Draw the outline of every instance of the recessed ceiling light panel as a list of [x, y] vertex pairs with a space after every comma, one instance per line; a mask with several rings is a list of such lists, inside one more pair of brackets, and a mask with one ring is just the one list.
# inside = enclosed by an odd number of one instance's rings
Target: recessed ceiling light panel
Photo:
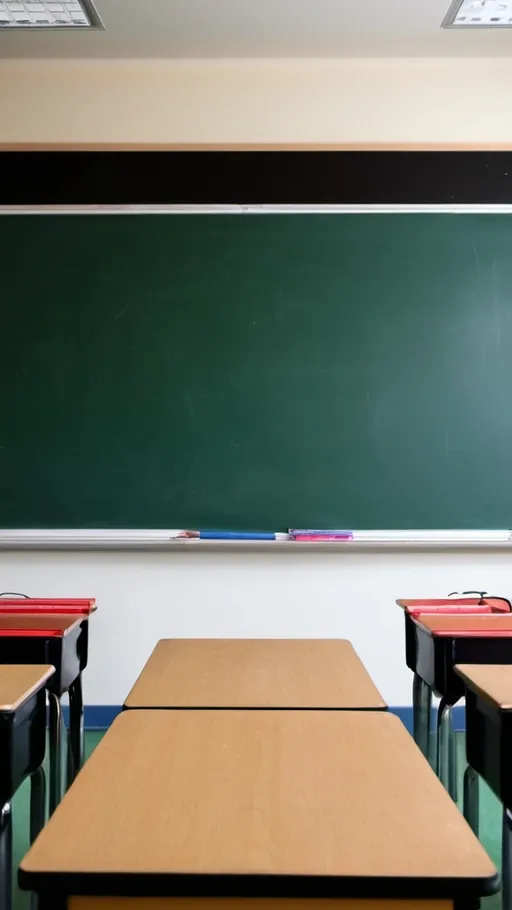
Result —
[[103, 24], [91, 0], [0, 0], [0, 29], [29, 29], [46, 28], [63, 29], [75, 28], [104, 29]]
[[442, 28], [512, 28], [512, 0], [454, 0], [451, 5], [442, 24]]

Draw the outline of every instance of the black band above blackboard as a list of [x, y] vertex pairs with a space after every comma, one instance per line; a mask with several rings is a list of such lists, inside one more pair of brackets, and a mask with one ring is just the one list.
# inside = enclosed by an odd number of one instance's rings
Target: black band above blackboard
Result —
[[75, 151], [16, 152], [0, 152], [3, 171], [10, 176], [0, 185], [0, 205], [97, 204], [244, 204], [385, 204], [412, 203], [435, 204], [512, 203], [512, 152], [342, 151]]

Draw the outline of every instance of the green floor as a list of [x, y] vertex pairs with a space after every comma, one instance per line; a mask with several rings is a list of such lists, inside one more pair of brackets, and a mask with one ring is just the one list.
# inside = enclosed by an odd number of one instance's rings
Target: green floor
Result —
[[[480, 788], [480, 834], [483, 842], [488, 852], [498, 867], [500, 867], [501, 837], [501, 807], [498, 801], [482, 780]], [[16, 867], [28, 848], [29, 799], [28, 784], [25, 784], [16, 795], [13, 803], [14, 809], [14, 860]], [[29, 910], [29, 895], [19, 891], [15, 885], [13, 904], [13, 910]], [[458, 796], [462, 796], [462, 776], [465, 765], [465, 753], [464, 734], [459, 734], [458, 738], [459, 766], [461, 778]], [[86, 733], [86, 755], [89, 756], [102, 737], [102, 732], [93, 732]], [[482, 910], [500, 910], [500, 895], [495, 895], [482, 903]]]
[[[13, 857], [15, 869], [27, 851], [29, 846], [28, 838], [29, 824], [29, 785], [26, 781], [16, 794], [13, 803], [13, 814], [14, 834]], [[30, 910], [30, 895], [26, 892], [19, 891], [17, 887], [17, 873], [15, 870], [14, 876], [13, 910]], [[85, 738], [85, 745], [86, 759], [90, 755], [103, 736], [104, 731], [87, 731]]]

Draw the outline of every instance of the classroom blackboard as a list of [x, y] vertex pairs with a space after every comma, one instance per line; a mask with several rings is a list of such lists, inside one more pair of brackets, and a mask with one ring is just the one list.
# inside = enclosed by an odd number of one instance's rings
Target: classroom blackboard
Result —
[[1, 393], [0, 398], [0, 526], [6, 528], [141, 528], [192, 527], [283, 530], [290, 526], [368, 528], [500, 528], [512, 526], [512, 216], [505, 214], [364, 213], [203, 214], [117, 214], [1, 215], [0, 224]]

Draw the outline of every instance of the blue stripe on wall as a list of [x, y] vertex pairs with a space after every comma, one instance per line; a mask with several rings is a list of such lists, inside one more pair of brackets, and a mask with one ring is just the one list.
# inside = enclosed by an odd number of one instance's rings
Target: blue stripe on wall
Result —
[[[111, 724], [115, 718], [122, 710], [122, 706], [112, 705], [86, 705], [84, 711], [84, 725], [86, 730], [103, 729], [107, 729]], [[63, 706], [63, 714], [66, 725], [68, 724], [69, 709], [68, 706]]]
[[[389, 711], [399, 717], [409, 732], [412, 734], [413, 722], [413, 711], [411, 706], [390, 706]], [[454, 728], [456, 732], [464, 732], [465, 728], [465, 708], [462, 706], [455, 706], [452, 710]], [[432, 710], [431, 721], [431, 729], [435, 729], [435, 724], [436, 712]]]
[[[114, 719], [122, 710], [122, 706], [118, 705], [90, 705], [85, 707], [85, 725], [86, 729], [104, 729], [108, 728]], [[390, 706], [390, 712], [399, 717], [409, 732], [412, 732], [412, 722], [413, 714], [411, 706]], [[463, 706], [456, 706], [453, 710], [454, 727], [458, 731], [464, 731], [465, 727], [465, 711]], [[67, 722], [67, 708], [64, 708], [65, 721]], [[431, 725], [434, 726], [434, 714]]]

